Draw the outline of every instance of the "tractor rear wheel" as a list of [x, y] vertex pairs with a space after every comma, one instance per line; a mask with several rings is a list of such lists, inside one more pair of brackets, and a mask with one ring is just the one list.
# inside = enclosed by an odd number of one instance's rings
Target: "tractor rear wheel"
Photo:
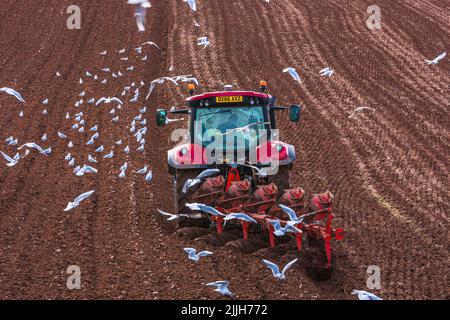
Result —
[[[182, 170], [176, 169], [173, 177], [174, 195], [174, 199], [175, 211], [178, 213], [184, 213], [189, 210], [184, 206], [189, 200], [190, 193], [184, 193], [182, 192], [184, 184], [188, 179], [192, 179], [198, 176], [204, 169], [188, 169]], [[177, 229], [185, 227], [208, 227], [210, 221], [206, 219], [190, 219], [182, 218], [178, 220]]]

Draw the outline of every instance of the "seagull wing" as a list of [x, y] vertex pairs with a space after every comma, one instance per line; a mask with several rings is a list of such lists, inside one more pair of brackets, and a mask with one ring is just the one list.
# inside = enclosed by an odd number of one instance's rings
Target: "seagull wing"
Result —
[[277, 265], [270, 261], [265, 259], [263, 259], [263, 261], [269, 269], [271, 269], [272, 272], [274, 277], [278, 277], [280, 273], [279, 268]]
[[188, 254], [191, 254], [192, 251], [195, 255], [196, 249], [194, 248], [186, 248], [182, 249]]
[[146, 9], [140, 6], [136, 7], [135, 17], [136, 21], [136, 24], [140, 33], [145, 31], [145, 21]]
[[[237, 219], [242, 220], [253, 223], [257, 223], [258, 222], [247, 214], [243, 213], [233, 213], [233, 218]], [[230, 216], [229, 214], [228, 216]]]
[[196, 11], [196, 1], [194, 0], [188, 0], [188, 3], [190, 7], [193, 11]]
[[8, 155], [2, 151], [0, 151], [0, 152], [6, 161], [10, 162], [14, 162], [15, 160], [13, 159]]
[[289, 217], [291, 221], [293, 221], [297, 220], [297, 216], [294, 210], [284, 205], [280, 204], [279, 205], [279, 206]]
[[168, 213], [163, 211], [159, 209], [156, 210], [162, 215], [168, 217], [168, 219], [166, 220], [171, 221], [177, 219], [178, 217], [177, 215]]
[[114, 101], [120, 104], [121, 105], [123, 105], [123, 103], [119, 98], [115, 97], [114, 97], [110, 100], [113, 101]]
[[198, 253], [197, 256], [199, 257], [203, 257], [208, 256], [213, 254], [212, 252], [208, 251], [202, 251]]
[[96, 106], [99, 105], [99, 104], [104, 102], [108, 100], [107, 99], [106, 97], [104, 97], [100, 98], [96, 103]]
[[182, 188], [182, 192], [185, 193], [187, 193], [190, 187], [190, 185], [193, 180], [194, 179], [187, 179], [184, 184]]
[[227, 286], [229, 285], [229, 281], [214, 281], [216, 282], [207, 283], [206, 286], [211, 286], [220, 287]]
[[447, 54], [448, 53], [445, 52], [441, 53], [438, 57], [437, 56], [435, 60], [437, 60], [438, 61], [443, 59]]
[[195, 178], [198, 179], [202, 179], [206, 177], [208, 177], [215, 174], [220, 172], [220, 170], [218, 169], [207, 169], [203, 171]]
[[23, 103], [25, 103], [25, 102], [20, 93], [11, 88], [3, 87], [4, 88], [0, 88], [0, 92], [5, 92], [10, 95], [12, 95], [18, 100]]
[[286, 265], [283, 269], [281, 273], [283, 276], [289, 268], [299, 260], [297, 258], [293, 260], [287, 264]]
[[217, 216], [217, 215], [221, 216], [225, 216], [225, 215], [214, 208], [210, 206], [204, 204], [198, 203], [186, 203], [186, 206], [190, 209], [194, 211], [196, 210], [205, 212]]
[[143, 45], [152, 45], [156, 47], [160, 50], [162, 49], [155, 43], [151, 41], [149, 41], [142, 44]]
[[74, 204], [78, 204], [82, 201], [86, 199], [92, 195], [95, 191], [96, 190], [92, 190], [87, 192], [86, 192], [82, 194], [75, 198], [75, 199], [73, 203]]

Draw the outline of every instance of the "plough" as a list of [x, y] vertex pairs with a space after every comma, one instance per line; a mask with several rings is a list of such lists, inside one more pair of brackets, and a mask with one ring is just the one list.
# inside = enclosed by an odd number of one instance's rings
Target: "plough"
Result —
[[[301, 188], [292, 188], [290, 184], [290, 175], [296, 156], [295, 147], [278, 139], [275, 113], [281, 110], [289, 110], [289, 119], [293, 122], [299, 122], [302, 108], [298, 105], [277, 106], [275, 97], [267, 93], [267, 82], [260, 81], [259, 91], [233, 91], [230, 85], [226, 86], [224, 91], [206, 93], [195, 95], [195, 87], [191, 83], [188, 88], [187, 108], [166, 110], [158, 109], [156, 113], [156, 122], [159, 127], [171, 122], [167, 119], [168, 113], [188, 115], [189, 126], [188, 139], [168, 151], [168, 161], [169, 173], [173, 176], [174, 201], [177, 211], [185, 216], [190, 211], [186, 205], [192, 203], [207, 205], [220, 214], [200, 214], [207, 217], [206, 222], [214, 227], [219, 235], [224, 233], [231, 214], [243, 213], [248, 219], [236, 220], [241, 227], [243, 240], [251, 240], [252, 234], [257, 232], [261, 235], [268, 235], [268, 242], [272, 248], [282, 241], [279, 236], [294, 236], [297, 251], [304, 251], [303, 239], [307, 240], [308, 248], [312, 248], [320, 258], [319, 269], [328, 270], [332, 268], [332, 240], [343, 240], [344, 232], [342, 228], [333, 229], [333, 195], [329, 192], [313, 195], [305, 207], [305, 191]], [[269, 175], [265, 169], [274, 167], [275, 163], [278, 172]], [[178, 226], [189, 226], [189, 221], [185, 223]], [[215, 143], [212, 148], [210, 144], [213, 139]]]

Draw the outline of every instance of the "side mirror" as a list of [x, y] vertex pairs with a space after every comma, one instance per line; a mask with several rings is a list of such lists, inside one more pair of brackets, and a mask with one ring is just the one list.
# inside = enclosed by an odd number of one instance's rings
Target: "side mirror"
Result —
[[290, 111], [289, 118], [291, 122], [299, 122], [301, 113], [301, 106], [297, 105], [291, 105], [290, 107]]
[[163, 109], [158, 109], [156, 112], [156, 123], [158, 127], [162, 127], [166, 124], [167, 116], [167, 111]]

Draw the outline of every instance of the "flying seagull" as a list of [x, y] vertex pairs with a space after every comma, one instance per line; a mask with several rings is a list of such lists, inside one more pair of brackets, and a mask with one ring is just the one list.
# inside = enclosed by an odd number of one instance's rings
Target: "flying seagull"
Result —
[[148, 166], [146, 165], [141, 169], [137, 170], [136, 173], [141, 174], [145, 174], [147, 171], [148, 170]]
[[108, 159], [112, 158], [114, 154], [112, 150], [111, 149], [110, 153], [107, 154], [103, 156], [104, 159]]
[[5, 160], [8, 162], [7, 165], [9, 167], [15, 166], [19, 160], [20, 159], [19, 154], [15, 154], [17, 155], [13, 158], [12, 158], [8, 155], [2, 151], [0, 151], [0, 152]]
[[26, 143], [16, 149], [19, 150], [20, 150], [25, 147], [29, 148], [33, 148], [37, 150], [40, 153], [46, 156], [48, 156], [51, 152], [51, 148], [45, 149], [45, 150], [40, 146], [37, 144], [33, 142], [28, 142], [30, 143]]
[[197, 40], [197, 45], [199, 46], [203, 46], [205, 49], [210, 43], [207, 37], [199, 37]]
[[225, 296], [233, 296], [233, 293], [229, 290], [228, 285], [229, 287], [229, 281], [214, 281], [216, 282], [207, 283], [206, 286], [213, 286], [217, 288], [213, 291], [216, 291], [220, 293]]
[[184, 184], [182, 190], [183, 193], [187, 193], [189, 189], [197, 185], [205, 178], [220, 172], [220, 170], [218, 169], [207, 169], [203, 171], [198, 175], [198, 176], [193, 179], [187, 179]]
[[174, 77], [173, 76], [173, 80], [176, 82], [180, 81], [183, 82], [192, 82], [197, 86], [199, 86], [199, 83], [197, 79], [191, 75], [183, 75]]
[[12, 95], [18, 100], [23, 103], [25, 103], [25, 101], [22, 97], [20, 93], [11, 88], [5, 87], [1, 88], [0, 87], [0, 92], [4, 92], [10, 95]]
[[69, 201], [68, 205], [67, 206], [64, 210], [64, 211], [68, 211], [74, 209], [74, 208], [79, 206], [81, 202], [91, 196], [95, 191], [96, 190], [91, 190], [80, 195], [72, 202]]
[[301, 83], [301, 79], [297, 72], [295, 68], [289, 67], [284, 69], [283, 70], [284, 73], [288, 72], [294, 80], [298, 82], [299, 83]]
[[102, 97], [96, 102], [96, 106], [97, 106], [101, 103], [105, 103], [108, 104], [112, 102], [115, 102], [121, 105], [123, 105], [123, 102], [119, 99], [115, 97]]
[[147, 42], [141, 44], [141, 46], [148, 45], [154, 46], [160, 50], [162, 49], [155, 43], [151, 41], [147, 41]]
[[208, 213], [215, 216], [225, 216], [224, 214], [220, 212], [216, 209], [210, 206], [204, 204], [198, 203], [187, 203], [184, 205], [190, 209], [190, 210], [195, 211], [200, 211]]
[[447, 55], [446, 52], [444, 52], [442, 53], [434, 59], [433, 60], [429, 60], [425, 59], [425, 62], [429, 65], [435, 65], [439, 63], [439, 61], [443, 59]]
[[349, 118], [354, 118], [357, 114], [364, 111], [364, 110], [368, 110], [375, 111], [375, 109], [368, 107], [359, 107], [357, 108], [356, 108], [348, 118], [351, 119]]
[[232, 214], [227, 214], [224, 218], [225, 221], [231, 220], [235, 219], [244, 221], [252, 223], [256, 223], [258, 222], [247, 214], [243, 213], [230, 213]]
[[156, 86], [157, 84], [161, 84], [165, 82], [165, 81], [169, 81], [173, 83], [177, 86], [178, 86], [178, 84], [173, 78], [169, 77], [160, 77], [162, 78], [158, 78], [152, 81], [151, 81], [148, 92], [146, 98], [147, 101], [149, 97]]
[[289, 232], [298, 233], [301, 231], [299, 229], [295, 227], [295, 224], [289, 223], [286, 224], [285, 227], [282, 227], [280, 221], [276, 219], [277, 220], [267, 220], [274, 228], [274, 234], [277, 236], [284, 236], [284, 235]]
[[188, 3], [192, 11], [196, 11], [196, 0], [183, 0], [183, 1]]
[[62, 139], [67, 139], [67, 137], [64, 133], [58, 132], [57, 131], [58, 136]]
[[212, 255], [213, 253], [209, 251], [202, 251], [198, 253], [195, 252], [198, 251], [194, 248], [184, 248], [184, 250], [188, 255], [188, 259], [198, 262], [201, 257], [206, 257], [204, 256]]
[[154, 171], [150, 170], [149, 171], [145, 177], [145, 181], [150, 182], [153, 178], [153, 172]]
[[82, 176], [86, 173], [97, 173], [98, 171], [98, 170], [90, 166], [88, 166], [84, 165], [81, 169], [76, 172], [76, 176]]
[[294, 222], [294, 224], [298, 224], [302, 222], [303, 220], [303, 218], [298, 218], [294, 210], [289, 207], [285, 206], [286, 205], [279, 204], [279, 206], [283, 211], [284, 212], [288, 215], [291, 222]]
[[139, 32], [141, 32], [145, 31], [146, 10], [152, 6], [148, 0], [128, 0], [127, 4], [132, 4], [136, 5], [135, 14], [136, 22]]
[[325, 68], [319, 71], [319, 74], [322, 76], [326, 76], [331, 77], [334, 72], [334, 70], [329, 67]]
[[359, 300], [382, 300], [382, 299], [375, 295], [366, 291], [358, 290], [354, 290], [353, 289], [352, 294], [357, 295]]
[[189, 215], [185, 214], [173, 214], [166, 212], [163, 211], [159, 209], [157, 209], [158, 213], [159, 213], [163, 216], [167, 217], [167, 221], [170, 221], [178, 219], [181, 217], [189, 217]]
[[278, 266], [269, 260], [263, 259], [264, 264], [265, 263], [268, 268], [270, 268], [274, 277], [280, 280], [284, 280], [286, 271], [295, 263], [296, 263], [298, 259], [295, 259], [293, 260], [287, 264], [285, 266], [281, 272], [280, 271]]

